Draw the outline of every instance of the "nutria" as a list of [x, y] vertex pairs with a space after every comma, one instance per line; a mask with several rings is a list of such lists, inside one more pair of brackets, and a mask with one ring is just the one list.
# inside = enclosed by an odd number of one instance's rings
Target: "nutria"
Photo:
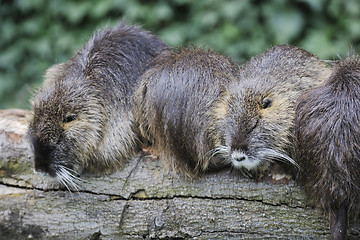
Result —
[[81, 50], [76, 53], [69, 61], [53, 66], [46, 72], [44, 84], [37, 93], [33, 101], [33, 116], [29, 129], [29, 136], [34, 149], [36, 171], [44, 172], [59, 179], [65, 185], [76, 187], [77, 175], [84, 170], [97, 174], [110, 172], [122, 165], [126, 159], [139, 149], [139, 143], [132, 124], [133, 118], [131, 111], [133, 104], [131, 98], [140, 75], [145, 71], [147, 63], [159, 53], [166, 50], [166, 45], [150, 33], [136, 26], [129, 26], [122, 22], [114, 27], [105, 29], [95, 33]]
[[212, 107], [220, 96], [225, 85], [236, 79], [238, 66], [229, 59], [209, 50], [185, 48], [161, 54], [155, 58], [141, 78], [141, 85], [134, 95], [136, 98], [134, 112], [142, 135], [149, 140], [159, 155], [171, 168], [178, 170], [185, 175], [192, 177], [217, 164], [221, 164], [222, 154], [224, 150], [222, 139], [217, 128], [212, 122], [215, 112], [211, 112]]
[[293, 124], [295, 113], [295, 103], [298, 96], [307, 90], [318, 85], [330, 76], [331, 68], [327, 64], [308, 52], [297, 47], [286, 45], [279, 45], [269, 49], [262, 54], [253, 58], [240, 68], [239, 80], [229, 84], [216, 105], [214, 110], [223, 109], [217, 116], [216, 129], [224, 139], [224, 145], [223, 149], [227, 149], [228, 161], [236, 168], [248, 174], [253, 174], [269, 168], [271, 162], [284, 162], [297, 166], [291, 155], [292, 144], [291, 140]]
[[302, 169], [298, 180], [312, 200], [319, 205], [329, 213], [331, 239], [345, 239], [347, 228], [347, 216], [349, 212], [356, 215], [359, 211], [360, 193], [360, 147], [359, 143], [360, 135], [360, 57], [350, 57], [343, 60], [336, 66], [330, 78], [322, 85], [308, 92], [299, 98], [297, 102], [294, 129], [295, 158]]
[[220, 55], [206, 51], [185, 49], [177, 52], [165, 53], [155, 58], [149, 69], [142, 77], [141, 81], [142, 85], [138, 90], [135, 111], [136, 118], [140, 125], [141, 134], [147, 137], [152, 142], [162, 158], [169, 162], [171, 166], [190, 176], [203, 172], [209, 168], [214, 168], [230, 164], [248, 175], [252, 172], [265, 169], [270, 161], [285, 161], [296, 165], [289, 155], [291, 144], [290, 138], [293, 124], [295, 101], [300, 94], [310, 88], [318, 85], [328, 77], [331, 71], [326, 64], [308, 52], [292, 46], [282, 45], [270, 49], [264, 53], [256, 57], [240, 68], [228, 59]]

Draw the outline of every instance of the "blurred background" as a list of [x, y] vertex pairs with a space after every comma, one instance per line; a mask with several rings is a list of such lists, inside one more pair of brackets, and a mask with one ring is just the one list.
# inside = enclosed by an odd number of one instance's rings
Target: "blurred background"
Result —
[[21, 108], [30, 109], [30, 92], [41, 85], [43, 72], [53, 64], [66, 61], [85, 43], [94, 30], [107, 24], [113, 25], [123, 18], [129, 23], [142, 25], [146, 29], [152, 31], [168, 44], [173, 47], [185, 46], [190, 43], [199, 47], [210, 48], [236, 60], [242, 62], [260, 53], [269, 47], [278, 44], [287, 43], [299, 46], [315, 54], [323, 59], [335, 59], [347, 53], [350, 48], [358, 49], [360, 41], [360, 0], [298, 0], [294, 1], [280, 0], [237, 0], [167, 0], [90, 0], [86, 1], [66, 0], [0, 0], [0, 108]]

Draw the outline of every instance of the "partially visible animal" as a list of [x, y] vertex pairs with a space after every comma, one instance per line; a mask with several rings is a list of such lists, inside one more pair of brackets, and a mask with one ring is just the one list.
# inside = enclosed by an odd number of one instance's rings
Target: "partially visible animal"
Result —
[[162, 158], [174, 168], [188, 176], [194, 176], [209, 169], [218, 168], [225, 165], [230, 164], [246, 173], [260, 171], [266, 169], [271, 161], [283, 161], [296, 165], [295, 161], [290, 157], [292, 128], [295, 112], [295, 101], [303, 92], [318, 85], [330, 76], [331, 70], [326, 64], [313, 55], [301, 49], [286, 45], [274, 47], [254, 58], [241, 67], [221, 55], [208, 51], [192, 49], [186, 49], [164, 53], [154, 59], [148, 71], [142, 76], [141, 85], [135, 95], [136, 99], [135, 115], [141, 132], [153, 145]]
[[236, 80], [238, 75], [238, 65], [227, 58], [210, 50], [183, 48], [183, 49], [166, 52], [156, 57], [141, 78], [141, 84], [134, 96], [136, 105], [134, 111], [141, 133], [152, 145], [155, 150], [167, 165], [189, 177], [193, 177], [200, 174], [209, 169], [221, 167], [223, 159], [227, 157], [227, 150], [224, 146], [223, 137], [220, 130], [221, 126], [216, 125], [214, 120], [225, 111], [221, 106], [216, 107], [226, 85]]
[[215, 122], [216, 130], [223, 139], [223, 144], [220, 148], [226, 153], [227, 159], [234, 167], [251, 176], [259, 172], [267, 170], [271, 162], [284, 162], [294, 166], [298, 166], [292, 158], [292, 133], [295, 114], [295, 100], [306, 91], [319, 85], [331, 75], [331, 68], [327, 64], [305, 50], [289, 45], [279, 45], [269, 49], [262, 54], [253, 58], [247, 63], [242, 66], [237, 76], [238, 80], [227, 85], [226, 90], [222, 92], [213, 109], [217, 117]]
[[328, 212], [330, 221], [330, 239], [346, 239], [348, 219], [349, 214], [355, 215], [359, 214], [360, 192], [360, 57], [355, 55], [342, 60], [335, 66], [332, 74], [325, 83], [301, 96], [297, 101], [294, 131], [294, 147], [296, 155], [296, 162], [300, 165], [301, 171], [298, 181], [313, 201]]

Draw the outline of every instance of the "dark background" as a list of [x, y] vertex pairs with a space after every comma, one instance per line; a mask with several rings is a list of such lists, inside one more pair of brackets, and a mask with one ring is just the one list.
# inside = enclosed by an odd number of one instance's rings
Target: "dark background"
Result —
[[112, 25], [124, 18], [129, 23], [142, 25], [146, 29], [153, 32], [172, 47], [184, 46], [190, 43], [200, 47], [210, 48], [236, 60], [242, 62], [276, 44], [287, 43], [299, 46], [324, 59], [335, 59], [346, 54], [352, 48], [358, 49], [360, 38], [360, 0], [299, 0], [295, 1], [277, 0], [270, 1], [230, 0], [157, 0], [92, 0], [88, 1], [66, 0], [0, 0], [0, 108], [30, 108], [31, 89], [35, 89], [41, 84], [44, 71], [53, 64], [67, 61], [87, 40], [94, 30], [107, 24]]

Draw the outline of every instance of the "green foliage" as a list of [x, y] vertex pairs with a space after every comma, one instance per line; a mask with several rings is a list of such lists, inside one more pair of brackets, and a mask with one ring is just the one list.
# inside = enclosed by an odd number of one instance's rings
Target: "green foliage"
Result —
[[145, 29], [152, 31], [172, 47], [181, 47], [189, 44], [212, 49], [242, 62], [275, 44], [288, 43], [302, 47], [324, 59], [332, 59], [339, 55], [343, 55], [352, 47], [356, 48], [360, 41], [360, 2], [356, 0], [299, 0], [295, 1], [277, 0], [270, 1], [262, 0], [253, 1], [249, 0], [203, 0], [199, 1], [185, 0], [100, 0], [79, 1], [73, 0], [0, 0], [0, 108], [18, 107], [29, 108], [30, 92], [41, 84], [44, 71], [53, 64], [66, 61], [85, 43], [94, 30], [107, 24], [113, 25], [122, 19], [130, 23], [143, 25]]

